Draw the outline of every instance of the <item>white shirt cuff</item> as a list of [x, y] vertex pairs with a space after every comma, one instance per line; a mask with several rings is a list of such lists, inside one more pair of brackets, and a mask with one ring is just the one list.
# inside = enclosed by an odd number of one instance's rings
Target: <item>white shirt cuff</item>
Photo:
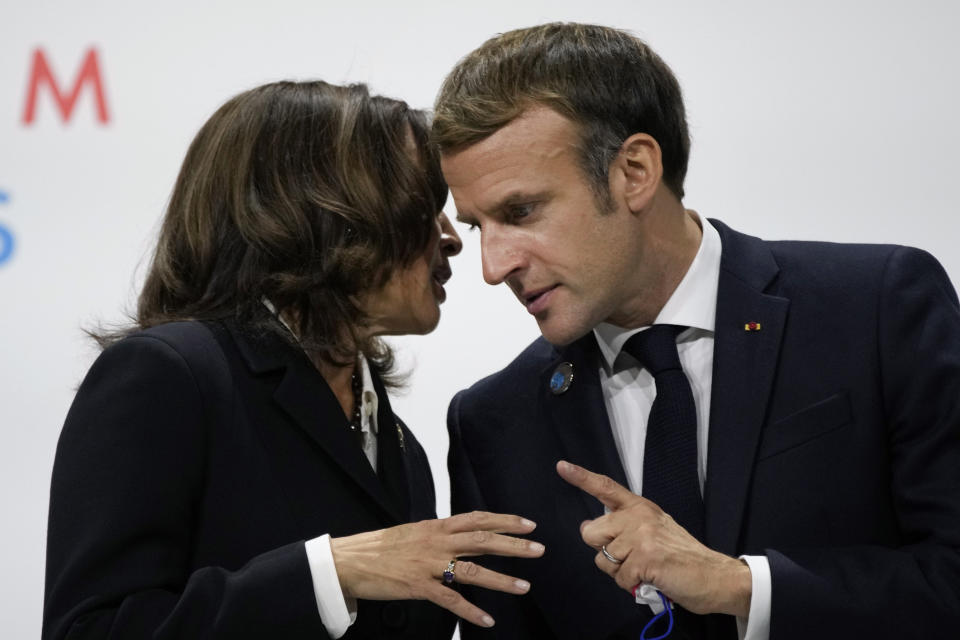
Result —
[[736, 617], [739, 640], [769, 640], [769, 635], [772, 593], [772, 583], [769, 562], [766, 556], [745, 556], [739, 557], [747, 563], [751, 571], [752, 592], [748, 618]]
[[347, 600], [342, 593], [330, 546], [330, 536], [326, 534], [306, 542], [305, 547], [320, 617], [330, 637], [335, 640], [343, 636], [356, 619], [356, 599]]

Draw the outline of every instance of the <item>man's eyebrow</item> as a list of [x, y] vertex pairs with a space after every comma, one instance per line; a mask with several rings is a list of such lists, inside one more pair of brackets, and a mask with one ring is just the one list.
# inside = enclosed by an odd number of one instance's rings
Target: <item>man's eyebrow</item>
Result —
[[548, 191], [544, 190], [539, 192], [515, 191], [510, 192], [493, 205], [490, 210], [493, 211], [501, 212], [513, 206], [528, 204], [532, 202], [542, 200], [547, 197]]
[[500, 200], [495, 206], [494, 210], [500, 211], [512, 206], [514, 206], [528, 200], [528, 198], [525, 194], [518, 192], [511, 192]]
[[458, 211], [455, 218], [457, 222], [464, 224], [471, 225], [476, 225], [477, 221], [474, 217], [468, 214]]

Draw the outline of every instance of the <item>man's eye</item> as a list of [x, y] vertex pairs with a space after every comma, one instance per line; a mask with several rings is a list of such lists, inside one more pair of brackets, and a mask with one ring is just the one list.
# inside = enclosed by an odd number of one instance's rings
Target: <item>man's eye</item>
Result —
[[532, 202], [527, 204], [511, 205], [508, 211], [511, 221], [514, 221], [522, 219], [530, 215], [533, 210], [535, 205]]

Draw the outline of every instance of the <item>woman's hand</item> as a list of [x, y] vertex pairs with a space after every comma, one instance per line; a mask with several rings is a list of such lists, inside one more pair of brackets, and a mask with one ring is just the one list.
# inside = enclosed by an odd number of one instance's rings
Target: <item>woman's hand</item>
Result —
[[[479, 626], [490, 627], [495, 623], [490, 616], [441, 582], [443, 574], [451, 560], [464, 556], [496, 555], [533, 558], [541, 556], [546, 548], [540, 543], [501, 534], [528, 534], [537, 524], [518, 516], [476, 511], [436, 520], [429, 520], [338, 538], [331, 538], [331, 550], [342, 590], [346, 597], [375, 600], [426, 599]], [[531, 586], [527, 582], [486, 569], [470, 561], [457, 560], [454, 572], [456, 582], [516, 594], [526, 593]]]

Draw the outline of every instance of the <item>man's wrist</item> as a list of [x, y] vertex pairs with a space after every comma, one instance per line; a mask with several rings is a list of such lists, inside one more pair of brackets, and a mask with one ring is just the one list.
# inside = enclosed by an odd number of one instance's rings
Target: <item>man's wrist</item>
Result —
[[743, 559], [729, 558], [730, 562], [724, 573], [724, 579], [718, 582], [723, 586], [720, 595], [721, 603], [717, 610], [719, 612], [745, 618], [749, 616], [752, 593], [752, 575], [750, 567]]

